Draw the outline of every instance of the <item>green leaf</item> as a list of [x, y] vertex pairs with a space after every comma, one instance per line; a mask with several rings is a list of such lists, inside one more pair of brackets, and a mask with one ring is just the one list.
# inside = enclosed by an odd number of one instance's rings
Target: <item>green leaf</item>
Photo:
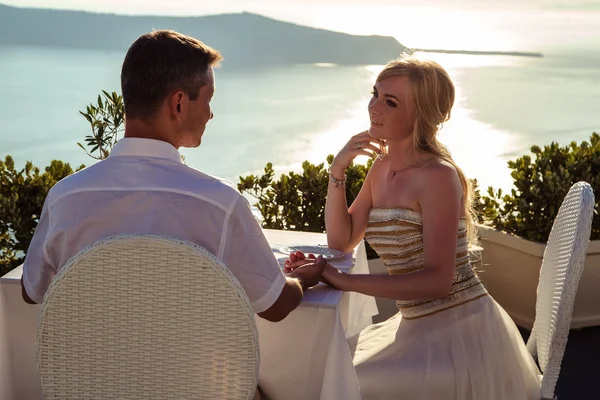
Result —
[[[554, 142], [542, 147], [537, 145], [531, 147], [532, 157], [527, 154], [507, 163], [515, 183], [510, 194], [502, 195], [501, 191], [488, 190], [487, 196], [481, 196], [482, 212], [486, 223], [490, 223], [496, 228], [535, 241], [546, 242], [560, 205], [572, 184], [579, 181], [587, 181], [597, 193], [600, 188], [600, 148], [598, 140], [600, 136], [596, 133], [592, 133], [589, 142], [584, 141], [579, 144], [572, 142], [564, 146]], [[592, 240], [600, 239], [600, 220], [595, 217], [592, 223]]]

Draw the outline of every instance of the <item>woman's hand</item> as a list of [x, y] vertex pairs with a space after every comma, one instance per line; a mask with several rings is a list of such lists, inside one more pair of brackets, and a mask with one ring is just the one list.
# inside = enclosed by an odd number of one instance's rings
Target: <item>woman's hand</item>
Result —
[[[284, 270], [286, 274], [292, 272], [298, 268], [310, 263], [314, 263], [316, 258], [313, 254], [306, 255], [300, 251], [290, 254], [290, 258], [284, 262]], [[320, 279], [324, 283], [337, 289], [340, 289], [340, 275], [344, 274], [327, 262]]]
[[284, 262], [284, 272], [287, 274], [293, 271], [299, 267], [309, 263], [314, 263], [316, 259], [315, 254], [309, 254], [307, 257], [302, 251], [297, 251], [289, 255], [289, 259]]
[[375, 154], [380, 154], [381, 152], [380, 146], [382, 144], [380, 140], [370, 136], [369, 131], [364, 131], [352, 137], [335, 157], [331, 165], [331, 170], [332, 174], [335, 178], [342, 179], [345, 171], [353, 160], [360, 155], [371, 157]]
[[301, 252], [291, 254], [289, 259], [284, 263], [284, 269], [286, 276], [298, 279], [305, 284], [307, 289], [318, 284], [321, 279], [322, 274], [327, 263], [321, 255], [317, 258], [311, 253], [308, 258]]

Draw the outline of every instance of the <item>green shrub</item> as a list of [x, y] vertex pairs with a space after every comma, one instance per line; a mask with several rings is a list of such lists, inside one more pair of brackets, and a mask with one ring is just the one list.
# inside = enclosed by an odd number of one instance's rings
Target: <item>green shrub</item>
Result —
[[96, 104], [90, 103], [86, 108], [86, 112], [78, 111], [90, 124], [92, 134], [85, 137], [85, 141], [88, 148], [90, 148], [89, 152], [79, 141], [77, 145], [85, 151], [87, 155], [97, 160], [101, 160], [107, 158], [118, 139], [118, 135], [124, 131], [123, 125], [124, 121], [124, 109], [122, 96], [114, 92], [110, 93], [102, 91], [103, 96], [98, 95]]
[[[241, 177], [237, 188], [243, 193], [248, 193], [257, 200], [255, 206], [261, 214], [264, 228], [286, 230], [293, 230], [315, 232], [325, 232], [324, 210], [329, 178], [327, 170], [323, 163], [316, 165], [306, 161], [302, 165], [303, 169], [301, 173], [290, 172], [289, 174], [282, 174], [278, 180], [274, 179], [274, 173], [271, 162], [266, 165], [263, 175]], [[353, 164], [347, 169], [346, 195], [348, 204], [351, 204], [358, 194], [373, 160], [369, 160], [367, 165]], [[327, 158], [327, 162], [330, 166], [334, 156], [330, 154]]]
[[[305, 160], [302, 173], [291, 172], [287, 174], [282, 174], [278, 180], [274, 180], [274, 173], [271, 162], [267, 164], [262, 175], [241, 177], [238, 186], [240, 192], [249, 194], [258, 201], [253, 205], [260, 211], [263, 228], [271, 229], [319, 232], [325, 232], [325, 206], [329, 177], [324, 163], [315, 165]], [[358, 194], [366, 176], [373, 162], [372, 158], [366, 165], [356, 164], [351, 164], [347, 170], [346, 195], [348, 206], [352, 203]], [[366, 242], [368, 259], [378, 257], [371, 247]], [[333, 159], [333, 155], [329, 155], [326, 160], [329, 167]]]
[[[535, 242], [546, 242], [558, 210], [570, 187], [578, 181], [587, 181], [598, 194], [600, 189], [600, 135], [594, 132], [588, 141], [561, 146], [554, 142], [543, 147], [534, 146], [530, 149], [534, 156], [525, 155], [507, 163], [514, 181], [514, 188], [507, 194], [489, 187], [486, 195], [482, 193], [473, 179], [475, 208], [478, 212], [478, 222]], [[324, 210], [328, 181], [327, 171], [323, 164], [315, 165], [305, 161], [302, 173], [288, 173], [275, 180], [272, 165], [268, 163], [262, 176], [240, 177], [239, 191], [248, 193], [257, 199], [256, 206], [263, 217], [263, 228], [324, 232]], [[348, 170], [347, 200], [350, 205], [358, 193], [371, 164], [365, 165], [352, 165]], [[592, 226], [591, 240], [600, 239], [600, 220], [597, 201]], [[334, 157], [330, 155], [327, 160], [329, 165]]]
[[[61, 161], [53, 160], [43, 173], [29, 161], [23, 170], [17, 171], [12, 157], [6, 156], [5, 162], [0, 161], [0, 277], [23, 262], [25, 253], [28, 248], [39, 219], [44, 202], [50, 188], [63, 178], [73, 173], [71, 166]], [[97, 160], [105, 159], [118, 139], [118, 135], [123, 132], [124, 112], [122, 97], [115, 92], [109, 93], [105, 91], [97, 99], [96, 104], [92, 103], [87, 106], [85, 112], [78, 111], [90, 124], [91, 134], [84, 138], [89, 151], [81, 143], [77, 143], [89, 156]]]
[[5, 161], [0, 161], [0, 277], [22, 263], [24, 258], [24, 254], [28, 248], [39, 218], [47, 193], [55, 183], [74, 172], [70, 165], [54, 159], [42, 174], [31, 162], [27, 162], [25, 168], [20, 171], [16, 170], [12, 157], [6, 156]]
[[[543, 147], [535, 146], [531, 148], [533, 157], [526, 155], [508, 163], [515, 185], [509, 195], [489, 187], [486, 195], [482, 196], [475, 180], [475, 206], [479, 213], [479, 222], [532, 241], [545, 242], [561, 202], [572, 184], [582, 180], [590, 183], [596, 193], [600, 187], [600, 135], [593, 133], [589, 142], [575, 143], [562, 147], [555, 143]], [[241, 177], [237, 189], [256, 198], [255, 205], [263, 217], [263, 228], [317, 232], [325, 232], [324, 210], [329, 177], [324, 163], [316, 165], [306, 161], [302, 166], [302, 172], [285, 174], [276, 179], [271, 162], [267, 164], [262, 175]], [[0, 161], [0, 276], [20, 264], [32, 238], [47, 193], [54, 184], [74, 172], [69, 164], [55, 160], [42, 172], [29, 161], [23, 170], [16, 171], [12, 157], [8, 156], [4, 162]], [[93, 159], [105, 159], [123, 130], [124, 114], [122, 97], [115, 92], [110, 93], [103, 91], [103, 95], [79, 113], [90, 123], [92, 134], [85, 137], [86, 146], [77, 143]], [[366, 165], [352, 164], [347, 171], [346, 197], [349, 205], [354, 201], [372, 164], [371, 159]], [[592, 240], [600, 239], [600, 220], [597, 202], [592, 227]], [[334, 156], [328, 155], [326, 162], [330, 165]], [[370, 258], [375, 255], [367, 246]]]
[[[487, 196], [481, 196], [478, 204], [485, 222], [495, 228], [535, 242], [546, 242], [558, 210], [570, 187], [576, 182], [585, 181], [589, 183], [596, 194], [600, 193], [600, 134], [592, 133], [589, 142], [585, 141], [579, 144], [573, 142], [566, 146], [560, 146], [554, 142], [544, 147], [534, 146], [530, 149], [534, 156], [525, 155], [508, 163], [514, 182], [514, 187], [508, 195], [499, 190], [488, 188]], [[591, 240], [600, 239], [600, 218], [598, 214], [598, 202], [596, 202], [592, 227]]]

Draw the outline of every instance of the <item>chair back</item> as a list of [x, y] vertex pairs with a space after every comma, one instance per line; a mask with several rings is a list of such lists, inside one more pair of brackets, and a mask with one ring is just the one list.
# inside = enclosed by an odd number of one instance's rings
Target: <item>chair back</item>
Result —
[[583, 269], [591, 232], [591, 226], [595, 202], [593, 190], [588, 183], [580, 182], [573, 185], [564, 199], [556, 217], [544, 252], [537, 292], [536, 309], [536, 316], [533, 327], [527, 346], [530, 352], [537, 360], [543, 375], [541, 385], [542, 399], [553, 399], [556, 384], [560, 371], [561, 364], [568, 337], [576, 292]]
[[253, 399], [257, 385], [259, 360], [258, 338], [253, 311], [247, 296], [237, 280], [225, 266], [205, 249], [190, 243], [165, 237], [139, 235], [112, 237], [95, 243], [74, 256], [56, 276], [44, 299], [38, 323], [36, 350], [38, 369], [46, 399]]

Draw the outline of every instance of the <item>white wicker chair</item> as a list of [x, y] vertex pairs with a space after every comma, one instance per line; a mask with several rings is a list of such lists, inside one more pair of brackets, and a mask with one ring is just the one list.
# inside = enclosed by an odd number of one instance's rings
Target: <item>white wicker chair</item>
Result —
[[582, 273], [591, 231], [591, 225], [595, 200], [592, 188], [586, 182], [578, 182], [571, 187], [562, 204], [555, 219], [544, 253], [537, 292], [536, 317], [527, 345], [529, 351], [538, 362], [543, 375], [541, 382], [541, 399], [555, 399], [555, 390], [568, 337], [574, 301], [579, 281]]
[[156, 236], [122, 236], [105, 239], [90, 246], [70, 260], [56, 277], [45, 297], [38, 323], [37, 362], [45, 399], [253, 399], [257, 385], [259, 360], [258, 338], [253, 311], [245, 293], [236, 279], [214, 256], [202, 248], [186, 242]]

